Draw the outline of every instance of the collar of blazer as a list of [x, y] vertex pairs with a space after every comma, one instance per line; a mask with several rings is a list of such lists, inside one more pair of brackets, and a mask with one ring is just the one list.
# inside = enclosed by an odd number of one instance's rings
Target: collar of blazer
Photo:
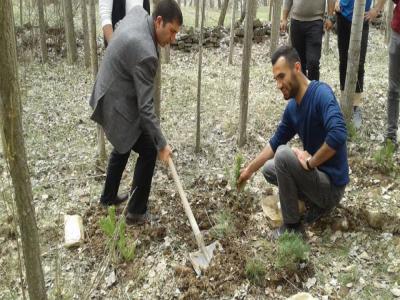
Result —
[[159, 49], [158, 44], [156, 38], [154, 23], [153, 17], [149, 15], [147, 18], [148, 26], [154, 42], [156, 50], [157, 56], [159, 59]]

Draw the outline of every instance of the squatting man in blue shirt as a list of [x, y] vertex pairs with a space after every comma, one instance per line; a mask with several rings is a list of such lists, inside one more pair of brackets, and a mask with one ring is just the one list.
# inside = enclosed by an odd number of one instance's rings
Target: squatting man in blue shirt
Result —
[[[287, 46], [282, 46], [272, 55], [273, 75], [278, 87], [288, 102], [283, 114], [281, 121], [269, 143], [242, 171], [238, 180], [239, 185], [245, 182], [259, 169], [263, 166], [262, 173], [268, 182], [278, 186], [283, 220], [283, 225], [272, 233], [272, 237], [277, 238], [286, 231], [305, 235], [303, 223], [311, 224], [331, 211], [339, 202], [343, 196], [346, 185], [349, 181], [349, 171], [346, 146], [347, 131], [345, 122], [338, 103], [332, 90], [327, 84], [317, 81], [309, 81], [302, 71], [299, 55], [294, 48]], [[286, 145], [298, 133], [303, 145], [303, 150]], [[298, 199], [304, 200], [307, 208], [304, 218], [299, 214]]]

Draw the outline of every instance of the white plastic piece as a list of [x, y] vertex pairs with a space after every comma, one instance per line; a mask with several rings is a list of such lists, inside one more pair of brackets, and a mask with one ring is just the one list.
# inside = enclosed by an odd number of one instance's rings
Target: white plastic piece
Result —
[[64, 225], [65, 243], [65, 247], [69, 248], [71, 247], [78, 246], [82, 243], [84, 239], [83, 222], [81, 216], [77, 215], [64, 215]]

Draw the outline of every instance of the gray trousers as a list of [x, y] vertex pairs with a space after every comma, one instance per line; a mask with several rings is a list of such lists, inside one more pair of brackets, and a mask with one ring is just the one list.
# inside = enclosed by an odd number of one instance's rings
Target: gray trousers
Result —
[[397, 141], [398, 120], [399, 116], [399, 105], [400, 83], [400, 34], [392, 30], [391, 40], [389, 46], [389, 87], [387, 105], [387, 123], [388, 121], [387, 136], [385, 136], [395, 142]]
[[301, 217], [299, 212], [298, 203], [299, 199], [304, 200], [307, 207], [316, 206], [319, 208], [329, 210], [336, 206], [343, 196], [345, 187], [338, 187], [332, 184], [328, 176], [316, 168], [312, 171], [308, 171], [303, 168], [291, 148], [286, 145], [282, 145], [277, 148], [274, 158], [266, 162], [262, 170], [264, 176], [268, 182], [278, 186], [280, 203], [282, 212], [283, 220], [285, 224], [292, 224], [300, 222]]

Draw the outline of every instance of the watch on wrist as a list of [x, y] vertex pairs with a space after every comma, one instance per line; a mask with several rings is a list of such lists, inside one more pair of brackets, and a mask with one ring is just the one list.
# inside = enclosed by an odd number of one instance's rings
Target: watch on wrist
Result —
[[310, 161], [312, 157], [310, 156], [308, 159], [307, 157], [306, 164], [309, 171], [313, 170], [315, 168], [311, 168], [310, 163]]
[[335, 24], [336, 20], [336, 16], [334, 15], [329, 15], [328, 17], [327, 15], [327, 20], [329, 20], [333, 23], [331, 24]]

